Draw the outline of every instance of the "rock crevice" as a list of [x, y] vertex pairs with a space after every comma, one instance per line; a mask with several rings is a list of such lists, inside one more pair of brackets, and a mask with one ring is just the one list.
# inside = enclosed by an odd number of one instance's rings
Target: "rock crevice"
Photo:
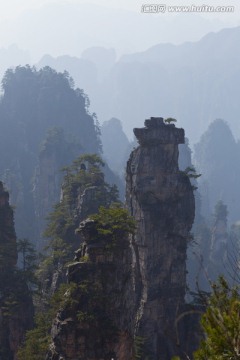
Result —
[[188, 176], [178, 168], [178, 144], [184, 143], [184, 130], [176, 128], [174, 124], [166, 124], [162, 118], [152, 118], [145, 121], [145, 127], [141, 129], [133, 129], [139, 143], [139, 147], [133, 151], [127, 164], [126, 193], [127, 208], [137, 222], [137, 233], [132, 237], [133, 265], [141, 275], [136, 281], [138, 285], [138, 297], [139, 301], [137, 315], [135, 319], [135, 335], [144, 338], [143, 346], [144, 360], [148, 355], [152, 359], [164, 359], [168, 360], [174, 355], [179, 354], [178, 341], [178, 335], [176, 331], [176, 320], [185, 305], [186, 279], [186, 254], [187, 244], [194, 217], [195, 208], [193, 190]]

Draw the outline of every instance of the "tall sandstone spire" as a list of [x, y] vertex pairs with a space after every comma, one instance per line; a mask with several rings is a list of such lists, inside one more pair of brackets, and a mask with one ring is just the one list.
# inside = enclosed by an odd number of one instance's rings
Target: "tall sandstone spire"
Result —
[[178, 169], [178, 144], [184, 144], [184, 130], [177, 128], [172, 124], [166, 124], [162, 118], [152, 118], [145, 121], [145, 127], [133, 129], [140, 146], [131, 153], [127, 166], [126, 202], [130, 213], [137, 222], [137, 230], [132, 239], [133, 265], [135, 276], [135, 290], [138, 307], [137, 315], [135, 319], [135, 337], [142, 338], [144, 359], [163, 360], [169, 360], [174, 355], [179, 354], [179, 339], [178, 318], [184, 310], [186, 285], [186, 256], [187, 244], [194, 218], [195, 206], [193, 191], [188, 175]]
[[[136, 220], [137, 228], [133, 235], [121, 236], [117, 247], [107, 250], [103, 234], [96, 235], [97, 228], [95, 221], [87, 220], [82, 222], [79, 229], [83, 236], [83, 240], [72, 264], [68, 265], [68, 281], [75, 284], [76, 288], [72, 295], [74, 301], [64, 305], [55, 318], [52, 329], [52, 342], [46, 359], [51, 360], [137, 360], [171, 360], [172, 356], [179, 355], [181, 359], [186, 358], [185, 354], [191, 355], [198, 342], [196, 329], [198, 322], [195, 309], [185, 303], [186, 279], [186, 253], [189, 234], [194, 218], [195, 205], [192, 186], [187, 175], [178, 169], [178, 144], [184, 143], [184, 129], [177, 129], [173, 124], [165, 124], [162, 118], [152, 118], [145, 121], [145, 128], [133, 130], [139, 142], [139, 147], [133, 151], [127, 164], [126, 204], [130, 213]], [[87, 315], [95, 313], [94, 321]], [[86, 297], [86, 283], [88, 288]]]
[[9, 203], [9, 194], [4, 188], [2, 181], [0, 181], [0, 360], [17, 360], [17, 351], [25, 337], [26, 330], [30, 329], [33, 325], [33, 307], [31, 295], [26, 283], [16, 268], [17, 260], [17, 244], [14, 223], [14, 216], [13, 211]]

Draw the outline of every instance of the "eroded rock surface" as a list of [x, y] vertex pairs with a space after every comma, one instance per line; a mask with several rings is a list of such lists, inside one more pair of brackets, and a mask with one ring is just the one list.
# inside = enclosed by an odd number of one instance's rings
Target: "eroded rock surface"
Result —
[[33, 306], [31, 297], [29, 293], [27, 285], [16, 270], [17, 256], [17, 249], [16, 236], [14, 224], [14, 218], [13, 211], [9, 204], [9, 194], [5, 190], [1, 181], [0, 182], [0, 360], [16, 360], [18, 348], [24, 339], [26, 331], [33, 325]]
[[126, 204], [130, 213], [136, 220], [137, 228], [134, 235], [122, 238], [117, 247], [109, 251], [103, 238], [96, 235], [96, 225], [94, 221], [82, 222], [79, 230], [84, 240], [80, 248], [76, 253], [75, 262], [68, 267], [68, 280], [75, 285], [72, 295], [75, 302], [59, 311], [52, 328], [52, 343], [47, 360], [131, 360], [135, 359], [148, 360], [169, 360], [175, 355], [191, 354], [196, 340], [194, 333], [197, 322], [194, 309], [185, 304], [186, 282], [186, 252], [195, 210], [193, 189], [187, 174], [178, 169], [178, 144], [184, 143], [184, 130], [165, 123], [162, 118], [152, 118], [145, 121], [145, 127], [141, 129], [133, 129], [140, 145], [132, 153], [127, 164], [127, 175]]
[[137, 222], [137, 231], [132, 240], [133, 258], [133, 266], [139, 275], [136, 280], [139, 302], [138, 314], [135, 319], [135, 335], [143, 338], [143, 351], [145, 355], [144, 360], [148, 356], [152, 359], [170, 360], [173, 355], [179, 354], [179, 336], [177, 328], [177, 319], [183, 310], [186, 287], [186, 251], [189, 234], [194, 218], [195, 208], [193, 190], [188, 176], [178, 168], [178, 144], [184, 143], [184, 130], [176, 128], [174, 124], [165, 124], [162, 118], [153, 118], [145, 121], [145, 127], [134, 131], [140, 146], [132, 152], [127, 165], [127, 184], [126, 197], [128, 209]]
[[63, 310], [58, 313], [52, 328], [52, 337], [53, 341], [47, 357], [48, 360], [73, 359], [90, 360], [124, 360], [133, 358], [133, 339], [131, 335], [134, 303], [131, 282], [131, 253], [128, 240], [125, 236], [113, 247], [100, 237], [97, 231], [95, 222], [91, 220], [82, 221], [79, 229], [84, 239], [81, 247], [76, 253], [75, 262], [68, 267], [68, 280], [71, 285], [71, 300], [65, 303]]

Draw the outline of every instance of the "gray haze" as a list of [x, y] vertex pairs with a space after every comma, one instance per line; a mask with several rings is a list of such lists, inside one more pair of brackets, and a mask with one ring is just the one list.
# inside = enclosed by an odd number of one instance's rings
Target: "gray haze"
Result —
[[[95, 1], [67, 0], [63, 1], [33, 0], [23, 0], [21, 5], [15, 0], [10, 0], [5, 4], [0, 2], [0, 47], [7, 47], [14, 44], [31, 52], [32, 61], [35, 62], [46, 53], [55, 56], [64, 55], [79, 56], [86, 48], [97, 46], [114, 48], [119, 56], [125, 53], [131, 53], [144, 50], [156, 44], [169, 42], [179, 44], [185, 41], [196, 41], [209, 32], [219, 30], [225, 27], [240, 25], [239, 18], [239, 4], [235, 1], [228, 1], [226, 5], [234, 4], [236, 10], [232, 13], [183, 13], [145, 14], [140, 11], [143, 3], [151, 3], [151, 1], [139, 2], [139, 0], [127, 1], [111, 1], [103, 0]], [[189, 5], [193, 4], [185, 1], [181, 4], [177, 0], [167, 1], [166, 5]], [[209, 0], [207, 5], [220, 4], [215, 0]]]
[[[237, 1], [229, 1], [223, 5], [235, 5], [234, 13], [196, 13], [160, 14], [156, 15], [141, 13], [141, 2], [133, 0], [130, 4], [126, 1], [75, 1], [23, 1], [21, 10], [17, 1], [12, 0], [7, 6], [0, 3], [0, 11], [2, 6], [0, 29], [0, 77], [7, 68], [28, 63], [37, 67], [50, 66], [60, 71], [67, 70], [73, 78], [76, 85], [87, 93], [91, 102], [90, 111], [96, 113], [101, 125], [112, 118], [120, 119], [125, 132], [131, 140], [133, 127], [142, 126], [144, 119], [152, 116], [175, 117], [178, 121], [178, 126], [184, 127], [191, 145], [198, 141], [201, 135], [215, 118], [225, 119], [231, 128], [236, 139], [240, 138], [240, 127], [238, 119], [240, 108], [238, 98], [240, 79], [240, 55], [239, 46], [240, 36], [239, 5]], [[174, 0], [165, 2], [168, 5], [191, 5]], [[218, 0], [210, 0], [207, 5], [219, 5]], [[103, 146], [107, 146], [106, 139], [103, 135]], [[4, 14], [4, 6], [8, 9], [8, 13]]]
[[96, 112], [101, 123], [113, 117], [119, 118], [122, 122], [124, 130], [131, 139], [132, 135], [132, 127], [142, 126], [144, 119], [150, 116], [159, 115], [166, 117], [172, 116], [178, 119], [178, 125], [184, 127], [191, 144], [195, 143], [213, 120], [217, 118], [222, 118], [228, 121], [236, 137], [240, 137], [240, 127], [238, 119], [240, 111], [240, 106], [238, 98], [240, 79], [240, 53], [238, 45], [240, 40], [240, 27], [222, 30], [217, 33], [210, 33], [197, 42], [188, 42], [181, 45], [160, 44], [138, 53], [123, 56], [116, 62], [116, 56], [113, 49], [106, 49], [99, 47], [92, 48], [85, 52], [81, 58], [74, 58], [67, 56], [55, 58], [48, 56], [43, 57], [38, 66], [50, 65], [61, 71], [67, 69], [73, 77], [77, 86], [83, 88], [90, 98], [92, 111]]
[[[217, 117], [225, 118], [239, 135], [239, 130], [235, 115], [238, 108], [236, 101], [238, 62], [238, 37], [237, 30], [215, 34], [211, 33], [239, 24], [239, 3], [233, 0], [221, 5], [235, 5], [234, 13], [183, 13], [145, 14], [140, 11], [142, 3], [136, 0], [130, 2], [113, 0], [86, 1], [78, 0], [53, 1], [43, 0], [25, 0], [20, 4], [15, 0], [11, 0], [6, 4], [0, 2], [0, 74], [1, 77], [7, 68], [21, 64], [37, 64], [38, 68], [44, 65], [49, 65], [60, 71], [67, 70], [74, 79], [75, 83], [89, 95], [91, 106], [91, 111], [96, 113], [101, 123], [113, 117], [119, 118], [128, 137], [132, 138], [132, 127], [141, 126], [143, 119], [152, 115], [173, 116], [177, 118], [180, 125], [186, 128], [190, 143], [196, 142], [209, 123]], [[167, 0], [165, 5], [191, 5], [192, 3]], [[209, 0], [207, 5], [219, 5], [218, 0]], [[229, 83], [230, 89], [226, 88], [225, 83]], [[236, 85], [232, 86], [231, 77]]]

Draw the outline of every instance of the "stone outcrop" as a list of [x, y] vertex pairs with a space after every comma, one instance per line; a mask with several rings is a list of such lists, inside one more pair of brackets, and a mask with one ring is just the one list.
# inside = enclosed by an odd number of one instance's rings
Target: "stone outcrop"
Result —
[[133, 151], [127, 164], [127, 180], [126, 199], [129, 212], [137, 222], [137, 231], [132, 240], [133, 258], [133, 266], [139, 275], [136, 281], [136, 289], [139, 306], [135, 324], [135, 336], [143, 338], [143, 359], [150, 358], [154, 360], [169, 360], [174, 355], [181, 353], [181, 346], [179, 342], [178, 325], [178, 318], [185, 307], [186, 277], [186, 253], [189, 234], [194, 218], [195, 208], [193, 190], [188, 176], [178, 168], [178, 144], [184, 143], [184, 130], [176, 128], [174, 124], [165, 124], [162, 118], [153, 118], [145, 121], [145, 127], [140, 129], [133, 129], [140, 146]]
[[33, 304], [26, 284], [16, 270], [17, 256], [17, 248], [13, 211], [9, 204], [9, 194], [4, 189], [2, 182], [0, 182], [0, 360], [17, 360], [17, 351], [24, 338], [26, 330], [30, 328], [33, 324]]
[[13, 212], [12, 208], [9, 205], [9, 193], [4, 190], [3, 184], [4, 183], [0, 182], [0, 244], [1, 248], [0, 259], [0, 268], [2, 273], [6, 267], [12, 268], [16, 265], [17, 261], [17, 253], [16, 236], [14, 227]]
[[64, 307], [57, 315], [52, 328], [52, 336], [53, 342], [46, 360], [75, 359], [97, 360], [104, 359], [109, 360], [116, 359], [120, 360], [133, 359], [133, 340], [131, 333], [134, 303], [133, 290], [131, 284], [131, 253], [128, 238], [124, 237], [112, 248], [97, 232], [96, 223], [91, 220], [86, 220], [80, 224], [79, 230], [84, 240], [80, 248], [76, 253], [75, 262], [68, 267], [68, 282], [75, 285], [71, 291], [71, 300], [65, 303]]
[[191, 355], [198, 339], [195, 334], [197, 319], [195, 309], [185, 304], [186, 282], [186, 252], [195, 210], [193, 189], [187, 174], [178, 169], [178, 144], [184, 143], [184, 130], [165, 123], [162, 118], [152, 118], [145, 121], [145, 128], [133, 130], [140, 145], [132, 153], [127, 164], [127, 172], [126, 205], [131, 215], [135, 218], [137, 226], [135, 234], [121, 239], [117, 247], [110, 251], [103, 237], [97, 235], [96, 223], [89, 220], [82, 222], [79, 229], [83, 241], [80, 248], [76, 253], [75, 262], [68, 267], [68, 282], [73, 285], [71, 296], [72, 300], [59, 311], [52, 328], [52, 343], [46, 360], [113, 360], [129, 360], [133, 359], [150, 360], [169, 360], [176, 354], [182, 358], [184, 354]]

